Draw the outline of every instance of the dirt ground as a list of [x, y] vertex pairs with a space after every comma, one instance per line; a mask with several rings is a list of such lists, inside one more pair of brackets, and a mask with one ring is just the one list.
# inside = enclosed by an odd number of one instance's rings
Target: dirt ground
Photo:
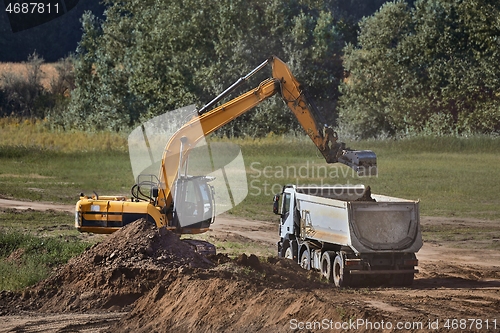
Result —
[[[139, 221], [108, 237], [62, 267], [50, 278], [20, 293], [0, 292], [0, 332], [290, 332], [350, 331], [362, 332], [500, 332], [500, 252], [496, 243], [500, 238], [500, 221], [484, 221], [471, 219], [424, 217], [421, 222], [424, 228], [439, 228], [484, 230], [487, 236], [479, 239], [468, 237], [424, 241], [424, 246], [417, 254], [420, 272], [411, 288], [379, 287], [337, 289], [319, 279], [319, 273], [302, 271], [294, 262], [273, 256], [257, 258], [249, 253], [233, 259], [221, 254], [206, 260], [172, 234], [159, 235], [155, 229]], [[271, 222], [246, 220], [225, 216], [219, 218], [208, 233], [210, 239], [220, 239], [253, 244], [274, 251], [277, 239], [277, 226]], [[51, 204], [0, 201], [0, 207], [55, 209]], [[73, 206], [63, 206], [58, 209], [73, 211]]]

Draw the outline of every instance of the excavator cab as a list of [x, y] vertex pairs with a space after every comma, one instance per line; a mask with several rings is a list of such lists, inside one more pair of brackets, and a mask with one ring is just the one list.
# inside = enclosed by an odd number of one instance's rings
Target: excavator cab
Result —
[[182, 233], [199, 233], [199, 230], [204, 230], [208, 229], [215, 219], [215, 211], [214, 192], [213, 188], [208, 182], [214, 178], [203, 176], [182, 176], [176, 180], [174, 197], [173, 224], [179, 227]]
[[[163, 207], [163, 212], [168, 218], [167, 228], [183, 234], [198, 233], [202, 230], [206, 231], [214, 221], [215, 217], [215, 208], [214, 191], [213, 187], [208, 183], [215, 178], [206, 176], [186, 176], [182, 175], [175, 181], [171, 195], [173, 195], [173, 207]], [[137, 182], [132, 189], [132, 195], [136, 201], [148, 201], [157, 208], [158, 206], [158, 194], [163, 190], [158, 179], [155, 175], [146, 175], [142, 174], [138, 176]]]

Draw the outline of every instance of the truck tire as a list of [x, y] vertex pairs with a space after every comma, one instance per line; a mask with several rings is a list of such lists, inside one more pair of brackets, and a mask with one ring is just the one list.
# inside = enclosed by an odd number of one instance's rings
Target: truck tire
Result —
[[311, 268], [310, 261], [310, 253], [308, 248], [306, 248], [302, 253], [300, 259], [300, 265], [303, 269], [308, 270], [312, 269]]
[[293, 240], [288, 241], [287, 239], [283, 244], [283, 246], [281, 250], [281, 257], [293, 260], [297, 263], [297, 242]]
[[281, 257], [284, 258], [289, 259], [293, 259], [293, 250], [291, 246], [289, 241], [285, 241], [281, 250]]
[[321, 261], [321, 272], [328, 282], [333, 282], [333, 264], [336, 253], [332, 251], [325, 251], [322, 256]]
[[344, 264], [342, 255], [339, 253], [337, 253], [333, 262], [333, 281], [335, 285], [335, 286], [340, 288], [349, 286], [350, 281], [350, 277], [349, 273], [345, 272], [344, 268]]

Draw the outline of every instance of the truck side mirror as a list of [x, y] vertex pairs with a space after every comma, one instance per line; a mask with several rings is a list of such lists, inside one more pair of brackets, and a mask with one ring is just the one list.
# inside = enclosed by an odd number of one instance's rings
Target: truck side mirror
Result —
[[274, 214], [279, 214], [279, 200], [280, 196], [279, 195], [275, 195], [273, 199], [273, 210]]

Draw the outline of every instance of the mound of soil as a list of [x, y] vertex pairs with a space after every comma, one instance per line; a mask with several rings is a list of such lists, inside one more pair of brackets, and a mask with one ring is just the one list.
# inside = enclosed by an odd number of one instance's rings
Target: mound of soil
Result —
[[[350, 318], [369, 318], [374, 321], [387, 320], [387, 316], [381, 315], [359, 300], [361, 295], [356, 295], [352, 292], [335, 288], [331, 285], [317, 280], [318, 274], [302, 270], [297, 264], [287, 259], [269, 258], [265, 261], [255, 262], [252, 256], [242, 255], [237, 259], [223, 263], [216, 267], [205, 271], [198, 270], [188, 274], [175, 273], [166, 277], [150, 292], [136, 301], [134, 308], [118, 322], [109, 328], [109, 332], [255, 332], [279, 332], [302, 331], [308, 332], [337, 331], [335, 323], [348, 322]], [[373, 331], [360, 328], [356, 332]]]
[[[206, 258], [197, 253], [176, 235], [167, 231], [160, 232], [152, 225], [143, 220], [138, 220], [111, 235], [102, 242], [90, 248], [61, 268], [51, 277], [26, 290], [21, 294], [5, 292], [0, 293], [0, 314], [18, 314], [24, 311], [35, 311], [46, 313], [125, 311], [129, 313], [111, 328], [109, 332], [150, 332], [183, 331], [195, 332], [222, 331], [246, 332], [263, 331], [276, 332], [289, 330], [291, 317], [300, 320], [312, 320], [322, 313], [330, 319], [338, 319], [345, 314], [340, 313], [324, 300], [338, 296], [339, 291], [318, 280], [318, 273], [304, 271], [292, 260], [274, 258], [260, 259], [254, 255], [241, 254], [236, 260], [220, 254]], [[326, 299], [324, 293], [329, 295]]]
[[7, 313], [21, 309], [26, 310], [38, 310], [46, 312], [88, 311], [105, 309], [116, 310], [122, 310], [158, 284], [168, 273], [180, 269], [202, 269], [212, 267], [212, 262], [197, 253], [187, 244], [181, 241], [178, 236], [166, 230], [158, 230], [154, 225], [142, 219], [130, 224], [109, 236], [105, 241], [95, 245], [79, 256], [72, 259], [51, 277], [24, 291], [21, 296], [20, 303], [15, 294], [4, 292], [0, 297], [6, 306], [0, 309], [1, 313]]
[[[420, 265], [421, 274], [412, 288], [337, 289], [319, 280], [319, 273], [301, 269], [298, 264], [290, 260], [273, 257], [265, 258], [243, 254], [234, 260], [222, 254], [206, 258], [199, 255], [187, 244], [169, 232], [160, 233], [155, 226], [141, 220], [127, 226], [72, 260], [47, 279], [21, 293], [0, 292], [0, 314], [22, 314], [23, 319], [32, 313], [25, 314], [23, 310], [38, 310], [37, 315], [53, 312], [63, 317], [65, 312], [90, 312], [79, 315], [88, 316], [109, 311], [117, 311], [109, 318], [88, 319], [81, 325], [65, 318], [69, 324], [59, 331], [86, 332], [88, 327], [97, 332], [278, 332], [302, 331], [306, 332], [339, 331], [337, 324], [365, 321], [372, 323], [424, 323], [422, 327], [408, 330], [414, 332], [428, 332], [428, 324], [438, 318], [443, 332], [444, 318], [477, 318], [498, 322], [498, 310], [500, 303], [498, 266], [494, 265], [450, 264], [457, 254], [455, 249], [449, 249], [448, 257], [442, 248], [428, 249], [427, 260]], [[12, 331], [30, 331], [38, 323], [19, 323]], [[366, 325], [353, 329], [357, 332], [381, 332]], [[15, 263], [21, 253], [13, 253], [8, 259]], [[383, 332], [401, 332], [395, 326]], [[490, 255], [496, 256], [497, 252], [489, 251]], [[45, 322], [47, 318], [42, 317], [39, 322]]]

